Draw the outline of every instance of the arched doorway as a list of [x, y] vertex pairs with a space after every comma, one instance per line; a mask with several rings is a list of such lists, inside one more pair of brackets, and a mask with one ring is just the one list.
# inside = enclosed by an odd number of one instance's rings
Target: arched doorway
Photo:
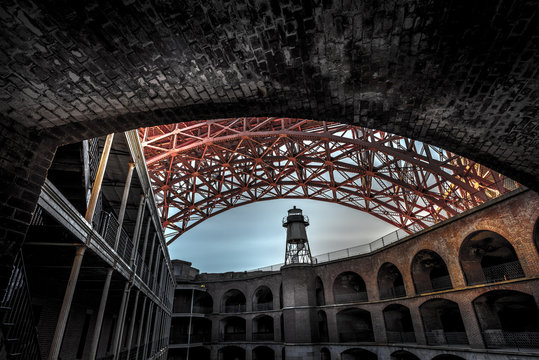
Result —
[[322, 342], [328, 342], [329, 340], [329, 336], [327, 320], [327, 316], [325, 312], [326, 311], [320, 310], [318, 312], [318, 329], [319, 341]]
[[255, 292], [253, 299], [253, 311], [260, 311], [273, 310], [273, 295], [271, 290], [266, 286], [260, 286]]
[[320, 277], [318, 275], [315, 280], [315, 288], [316, 304], [317, 306], [321, 306], [325, 305], [325, 299], [324, 286], [322, 281]]
[[352, 308], [348, 309], [342, 310], [336, 314], [337, 322], [337, 326], [340, 342], [370, 342], [374, 341], [374, 336], [371, 318], [371, 316], [369, 312], [365, 310], [356, 308]]
[[222, 319], [220, 325], [221, 337], [222, 341], [245, 341], [246, 329], [246, 321], [242, 317], [233, 316]]
[[383, 309], [384, 323], [385, 323], [387, 339], [389, 343], [414, 343], [416, 340], [410, 312], [407, 307], [399, 304], [392, 304]]
[[429, 345], [464, 344], [468, 344], [468, 341], [458, 304], [452, 301], [445, 299], [433, 299], [425, 302], [419, 308], [423, 322], [425, 331], [425, 336]]
[[524, 273], [513, 246], [503, 236], [491, 231], [482, 230], [473, 233], [464, 240], [460, 248], [459, 255], [459, 259], [468, 285], [471, 285], [501, 281], [524, 277]]
[[388, 299], [401, 297], [406, 296], [402, 275], [396, 266], [392, 263], [386, 262], [380, 268], [378, 274], [378, 284], [380, 296], [380, 299]]
[[348, 271], [349, 272], [344, 272], [338, 275], [335, 280], [333, 286], [333, 290], [334, 300], [336, 304], [345, 303], [361, 302], [369, 300], [368, 299], [365, 283], [361, 277], [361, 276], [354, 272]]
[[240, 291], [236, 289], [231, 289], [226, 292], [223, 296], [222, 301], [222, 311], [226, 313], [237, 313], [246, 311], [246, 299], [244, 294]]
[[323, 347], [320, 351], [320, 360], [331, 360], [331, 354], [328, 348]]
[[259, 315], [253, 319], [253, 333], [252, 333], [254, 341], [274, 341], [274, 324], [273, 317], [266, 315]]
[[486, 293], [476, 298], [473, 302], [474, 308], [478, 318], [485, 343], [487, 347], [494, 348], [518, 348], [522, 347], [527, 348], [539, 348], [539, 312], [534, 297], [528, 294], [517, 291], [509, 290], [495, 290]]
[[449, 273], [446, 265], [442, 258], [435, 252], [430, 250], [420, 250], [414, 257], [412, 261], [412, 276], [416, 292], [418, 294], [435, 291], [451, 289], [452, 285]]

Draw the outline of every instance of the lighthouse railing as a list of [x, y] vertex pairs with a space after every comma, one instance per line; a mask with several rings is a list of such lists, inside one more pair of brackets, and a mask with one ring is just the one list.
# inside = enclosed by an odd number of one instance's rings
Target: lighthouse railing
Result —
[[[347, 248], [326, 253], [318, 255], [312, 257], [313, 260], [313, 264], [327, 262], [350, 257], [372, 253], [389, 245], [401, 240], [410, 235], [410, 234], [400, 228], [369, 243]], [[281, 263], [273, 265], [255, 269], [248, 271], [278, 271], [285, 264]]]

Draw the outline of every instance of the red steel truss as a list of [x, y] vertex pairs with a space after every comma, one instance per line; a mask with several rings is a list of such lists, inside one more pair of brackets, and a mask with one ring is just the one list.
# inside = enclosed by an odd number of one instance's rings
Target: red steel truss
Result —
[[234, 207], [259, 201], [283, 198], [313, 199], [337, 203], [366, 212], [410, 233], [427, 227], [511, 190], [518, 186], [515, 182], [483, 166], [439, 148], [393, 134], [345, 124], [286, 118], [235, 118], [163, 125], [139, 130], [148, 169], [154, 188], [164, 227], [168, 228], [168, 245], [183, 233], [211, 217]]

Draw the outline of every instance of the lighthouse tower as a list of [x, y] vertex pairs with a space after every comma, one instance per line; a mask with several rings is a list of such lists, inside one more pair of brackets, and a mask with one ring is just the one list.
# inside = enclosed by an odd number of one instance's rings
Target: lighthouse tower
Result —
[[283, 219], [283, 225], [287, 230], [285, 261], [285, 265], [296, 264], [313, 264], [306, 232], [306, 226], [310, 225], [308, 217], [303, 215], [301, 209], [297, 209], [294, 205], [293, 209], [288, 210], [288, 216]]

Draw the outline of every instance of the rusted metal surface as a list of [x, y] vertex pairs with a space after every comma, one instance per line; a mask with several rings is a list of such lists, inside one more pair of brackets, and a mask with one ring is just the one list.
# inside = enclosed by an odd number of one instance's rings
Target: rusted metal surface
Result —
[[369, 213], [409, 233], [425, 228], [514, 189], [519, 186], [513, 181], [477, 163], [437, 147], [385, 132], [346, 124], [286, 118], [239, 118], [189, 122], [145, 128], [139, 130], [148, 169], [160, 210], [163, 226], [169, 229], [168, 245], [182, 234], [212, 216], [235, 207], [259, 201], [286, 198], [312, 199], [336, 203]]

